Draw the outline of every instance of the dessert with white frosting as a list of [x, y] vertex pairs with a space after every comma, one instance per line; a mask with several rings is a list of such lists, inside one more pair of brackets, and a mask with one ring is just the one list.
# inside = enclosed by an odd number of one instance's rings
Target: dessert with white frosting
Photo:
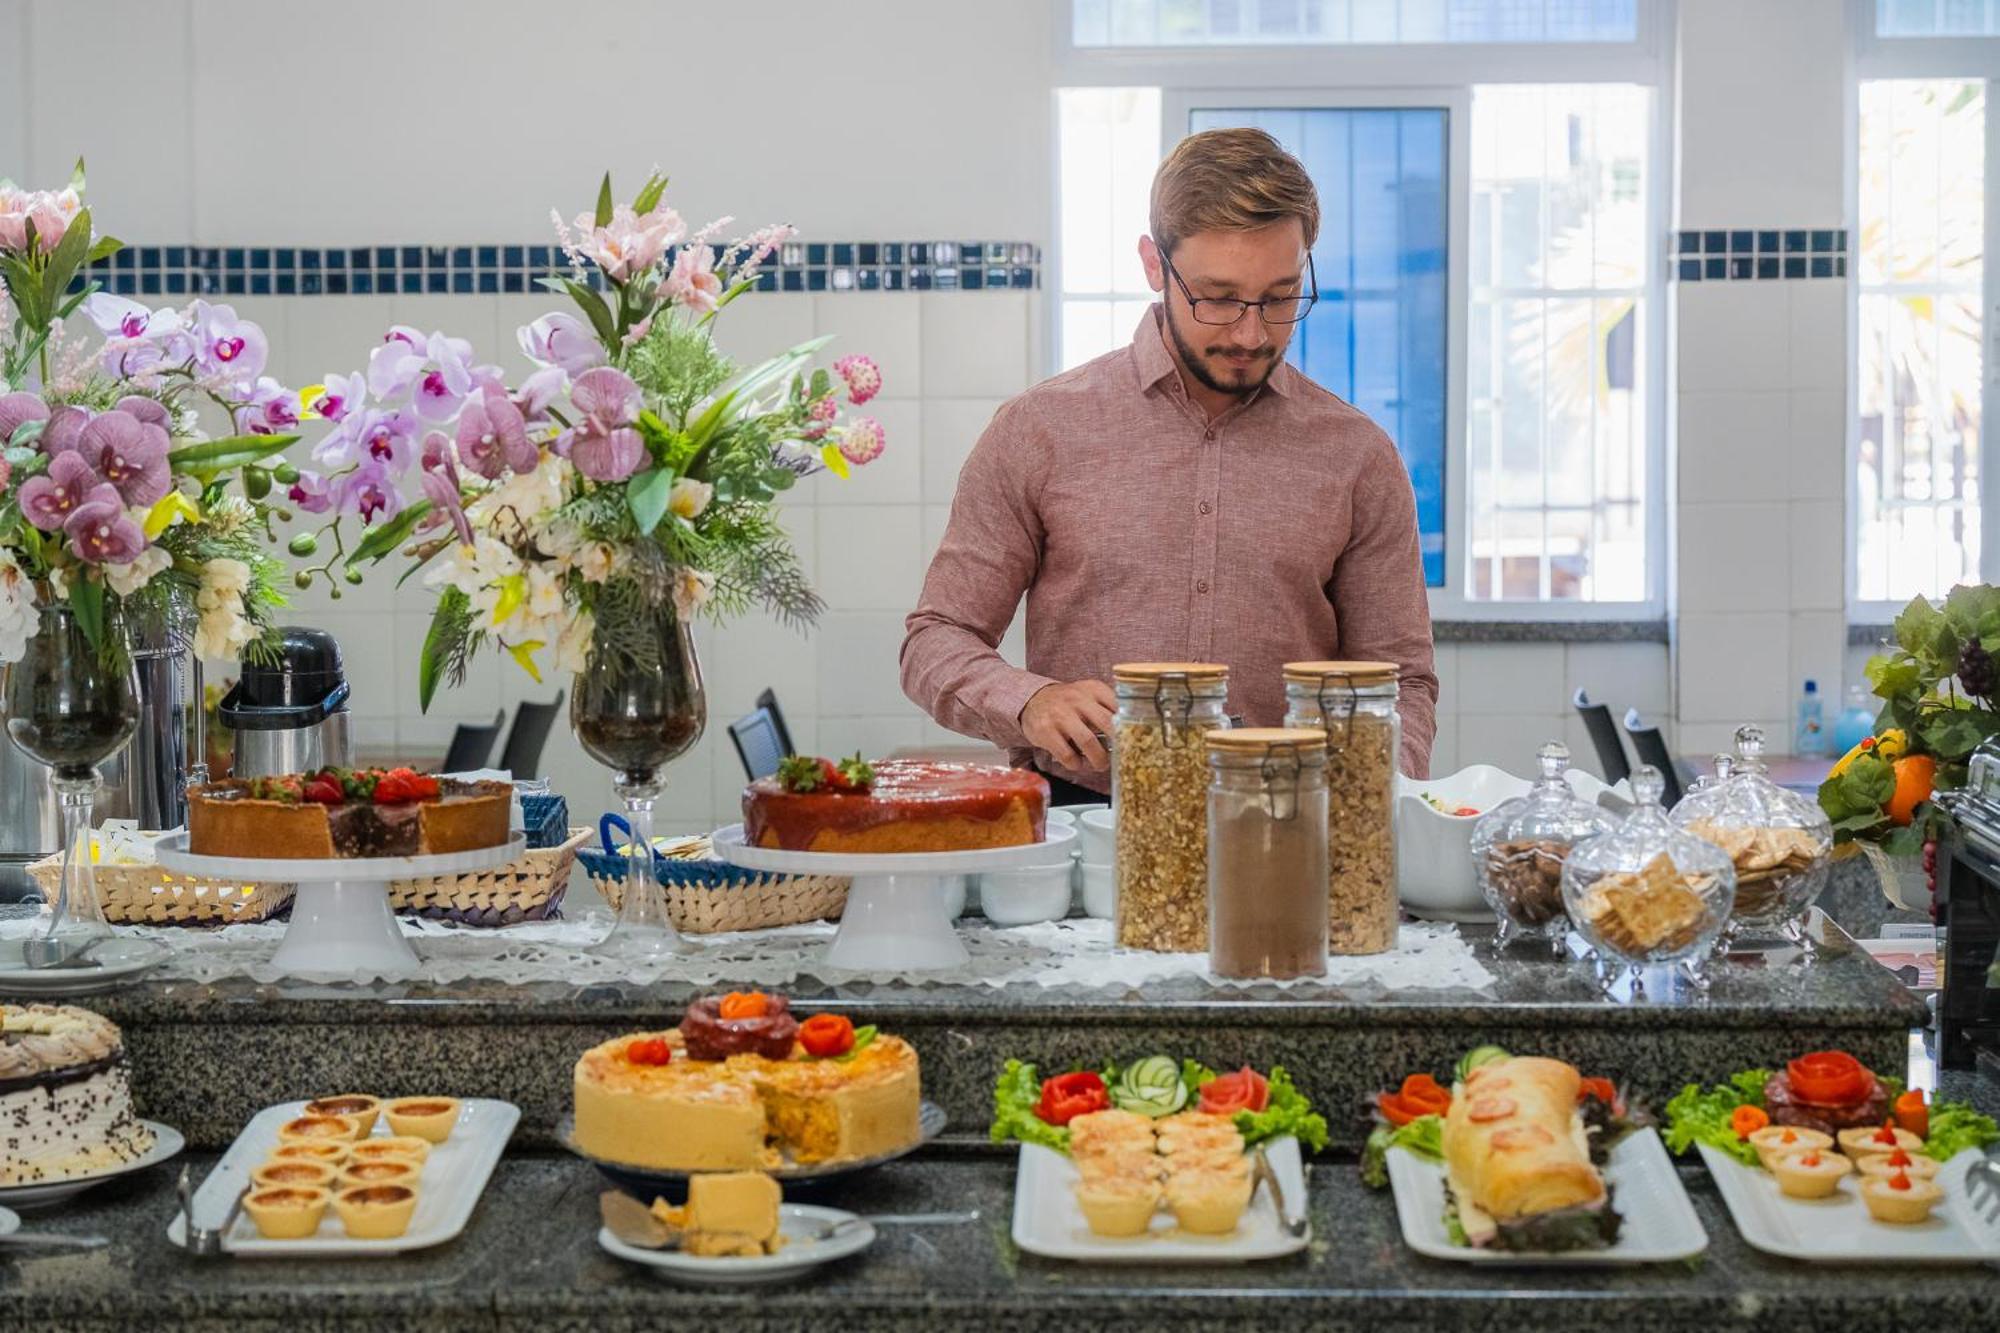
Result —
[[0, 1186], [37, 1184], [105, 1170], [134, 1161], [155, 1146], [155, 1137], [134, 1114], [119, 1028], [98, 1014], [70, 1005], [0, 1006]]

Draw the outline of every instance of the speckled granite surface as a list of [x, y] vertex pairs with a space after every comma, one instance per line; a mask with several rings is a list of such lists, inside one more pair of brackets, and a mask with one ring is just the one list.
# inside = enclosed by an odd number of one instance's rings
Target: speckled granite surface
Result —
[[1270, 1262], [1209, 1267], [1117, 1267], [1048, 1261], [1019, 1253], [1011, 1242], [1012, 1158], [941, 1153], [856, 1178], [825, 1201], [866, 1213], [976, 1207], [983, 1216], [970, 1225], [886, 1229], [871, 1250], [798, 1284], [733, 1292], [675, 1287], [601, 1252], [595, 1244], [595, 1174], [569, 1159], [515, 1156], [503, 1162], [463, 1237], [445, 1246], [386, 1260], [190, 1261], [163, 1241], [174, 1206], [167, 1168], [94, 1190], [68, 1209], [28, 1225], [111, 1235], [113, 1248], [90, 1255], [32, 1258], [0, 1254], [0, 1328], [198, 1330], [507, 1329], [609, 1333], [645, 1328], [824, 1329], [1213, 1329], [1220, 1318], [1256, 1327], [1486, 1331], [1553, 1327], [1670, 1333], [1838, 1329], [1843, 1333], [1991, 1327], [2000, 1280], [1991, 1267], [1924, 1270], [1808, 1265], [1766, 1257], [1744, 1245], [1702, 1169], [1682, 1172], [1710, 1242], [1705, 1256], [1691, 1263], [1595, 1270], [1477, 1268], [1419, 1258], [1402, 1244], [1390, 1195], [1363, 1190], [1349, 1161], [1319, 1163], [1311, 1175], [1314, 1245], [1304, 1254]]
[[[1719, 1078], [1748, 1063], [1782, 1059], [1810, 1046], [1841, 1046], [1872, 1063], [1901, 1062], [1906, 1030], [1926, 1020], [1922, 1005], [1835, 929], [1827, 931], [1823, 960], [1801, 969], [1789, 951], [1733, 957], [1713, 966], [1706, 996], [1664, 977], [1644, 1004], [1607, 1001], [1583, 964], [1558, 964], [1540, 952], [1497, 953], [1487, 936], [1477, 946], [1497, 980], [1489, 991], [1363, 993], [1332, 990], [1216, 990], [1194, 980], [1133, 991], [880, 985], [794, 992], [801, 1009], [832, 1007], [912, 1039], [923, 1056], [926, 1095], [946, 1109], [956, 1135], [983, 1133], [995, 1074], [1009, 1056], [1053, 1067], [1161, 1051], [1197, 1056], [1214, 1066], [1285, 1064], [1328, 1113], [1339, 1144], [1358, 1145], [1363, 1124], [1349, 1114], [1366, 1094], [1414, 1070], [1445, 1068], [1470, 1045], [1490, 1041], [1559, 1056], [1663, 1098], [1688, 1078]], [[271, 1101], [357, 1089], [392, 1095], [444, 1092], [506, 1098], [523, 1107], [522, 1142], [547, 1147], [553, 1125], [570, 1107], [572, 1065], [580, 1052], [618, 1032], [671, 1025], [691, 995], [686, 987], [610, 988], [520, 987], [475, 983], [431, 989], [264, 987], [144, 984], [87, 1001], [124, 1026], [141, 1112], [182, 1129], [197, 1147], [221, 1147], [237, 1125]]]

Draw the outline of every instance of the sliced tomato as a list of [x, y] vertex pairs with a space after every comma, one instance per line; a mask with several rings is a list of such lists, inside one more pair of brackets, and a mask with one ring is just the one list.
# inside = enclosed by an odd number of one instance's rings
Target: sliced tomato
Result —
[[1452, 1094], [1427, 1072], [1405, 1077], [1398, 1094], [1405, 1104], [1418, 1109], [1418, 1114], [1443, 1114], [1450, 1108]]
[[724, 1020], [739, 1020], [765, 1017], [769, 1011], [769, 997], [761, 991], [730, 992], [721, 999], [718, 1008], [718, 1017]]
[[1602, 1077], [1593, 1077], [1582, 1079], [1579, 1095], [1580, 1101], [1586, 1098], [1595, 1098], [1610, 1107], [1615, 1107], [1617, 1099], [1616, 1087], [1611, 1079]]
[[1850, 1054], [1840, 1051], [1821, 1051], [1809, 1053], [1788, 1063], [1787, 1070], [1792, 1092], [1802, 1101], [1825, 1106], [1844, 1106], [1865, 1100], [1874, 1085], [1874, 1076]]
[[1108, 1090], [1101, 1076], [1091, 1071], [1079, 1071], [1053, 1077], [1044, 1081], [1036, 1111], [1038, 1117], [1052, 1125], [1065, 1126], [1077, 1116], [1107, 1109], [1110, 1104]]
[[1239, 1111], [1260, 1112], [1269, 1105], [1269, 1081], [1247, 1065], [1235, 1072], [1218, 1076], [1202, 1086], [1199, 1093], [1198, 1110], [1207, 1114], [1232, 1116]]
[[1379, 1111], [1390, 1124], [1399, 1127], [1406, 1125], [1426, 1112], [1410, 1105], [1397, 1093], [1384, 1092], [1377, 1095], [1376, 1102]]

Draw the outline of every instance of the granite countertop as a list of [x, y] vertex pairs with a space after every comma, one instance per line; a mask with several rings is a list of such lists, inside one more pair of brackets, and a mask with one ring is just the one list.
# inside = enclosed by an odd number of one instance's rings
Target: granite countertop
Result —
[[[1010, 1242], [1013, 1160], [1005, 1155], [935, 1153], [853, 1180], [829, 1201], [864, 1213], [977, 1207], [982, 1217], [971, 1225], [886, 1229], [869, 1252], [792, 1285], [735, 1291], [673, 1287], [597, 1249], [594, 1173], [572, 1159], [516, 1155], [503, 1162], [464, 1237], [439, 1248], [381, 1260], [190, 1261], [163, 1240], [173, 1209], [171, 1169], [157, 1169], [96, 1190], [31, 1226], [111, 1235], [114, 1245], [99, 1253], [32, 1258], [0, 1252], [0, 1327], [280, 1330], [290, 1333], [359, 1328], [587, 1330], [596, 1333], [652, 1327], [815, 1329], [1098, 1327], [1212, 1329], [1218, 1317], [1289, 1327], [1495, 1330], [1556, 1327], [1662, 1330], [1881, 1329], [1990, 1324], [1997, 1287], [1991, 1266], [1927, 1270], [1809, 1265], [1767, 1257], [1744, 1245], [1704, 1170], [1681, 1173], [1711, 1242], [1704, 1257], [1684, 1263], [1613, 1269], [1496, 1269], [1425, 1260], [1402, 1245], [1390, 1195], [1364, 1190], [1349, 1159], [1316, 1164], [1310, 1188], [1315, 1241], [1307, 1253], [1275, 1261], [1210, 1267], [1080, 1265], [1022, 1255]], [[1965, 1096], [1971, 1079], [1952, 1078], [1946, 1092]], [[197, 1175], [214, 1159], [195, 1155]], [[1990, 1079], [1980, 1099], [1994, 1105]]]

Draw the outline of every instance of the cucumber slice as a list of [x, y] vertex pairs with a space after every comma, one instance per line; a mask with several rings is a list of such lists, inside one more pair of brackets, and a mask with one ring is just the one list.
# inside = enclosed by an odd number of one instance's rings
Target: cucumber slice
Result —
[[1463, 1056], [1458, 1062], [1455, 1069], [1455, 1078], [1461, 1082], [1473, 1071], [1489, 1063], [1510, 1058], [1510, 1053], [1500, 1046], [1490, 1044], [1476, 1047]]
[[1167, 1056], [1153, 1056], [1141, 1060], [1126, 1068], [1119, 1076], [1111, 1091], [1111, 1099], [1120, 1109], [1154, 1118], [1169, 1115], [1185, 1107], [1189, 1092], [1181, 1076], [1178, 1063]]

